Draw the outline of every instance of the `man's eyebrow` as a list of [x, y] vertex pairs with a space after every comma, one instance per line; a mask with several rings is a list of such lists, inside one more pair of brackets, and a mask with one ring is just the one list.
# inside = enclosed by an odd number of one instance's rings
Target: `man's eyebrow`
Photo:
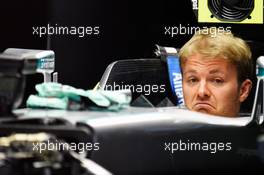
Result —
[[192, 73], [197, 73], [197, 71], [195, 70], [186, 70], [188, 71], [184, 71], [183, 74]]
[[209, 74], [224, 74], [223, 71], [222, 71], [218, 69], [214, 69], [212, 70], [211, 71], [210, 69]]
[[[209, 73], [210, 74], [222, 74], [223, 76], [224, 72], [218, 69], [212, 69], [214, 70], [210, 70]], [[183, 74], [195, 74], [198, 72], [196, 70], [192, 69], [190, 70], [184, 71]]]

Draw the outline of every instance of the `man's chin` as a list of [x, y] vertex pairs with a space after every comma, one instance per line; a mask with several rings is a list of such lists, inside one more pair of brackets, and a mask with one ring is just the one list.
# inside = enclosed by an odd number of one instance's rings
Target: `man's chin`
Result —
[[213, 115], [217, 115], [216, 112], [209, 109], [203, 108], [199, 108], [201, 109], [195, 109], [194, 111], [207, 114]]
[[208, 114], [210, 114], [210, 111], [209, 111], [205, 109], [200, 109], [195, 111]]

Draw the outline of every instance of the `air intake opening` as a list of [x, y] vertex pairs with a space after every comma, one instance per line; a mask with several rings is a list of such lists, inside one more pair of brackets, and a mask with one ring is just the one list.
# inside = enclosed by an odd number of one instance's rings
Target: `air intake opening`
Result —
[[208, 0], [208, 7], [211, 12], [212, 13], [211, 18], [215, 17], [220, 20], [222, 21], [226, 21], [239, 22], [245, 20], [246, 18], [251, 19], [251, 17], [250, 15], [254, 8], [254, 0]]

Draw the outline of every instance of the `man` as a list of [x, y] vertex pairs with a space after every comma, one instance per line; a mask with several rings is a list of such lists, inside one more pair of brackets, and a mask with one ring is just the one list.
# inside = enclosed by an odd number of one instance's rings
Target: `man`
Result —
[[240, 105], [248, 96], [252, 86], [252, 81], [248, 78], [250, 78], [253, 67], [251, 59], [251, 52], [249, 47], [246, 42], [239, 38], [234, 36], [231, 32], [224, 31], [217, 28], [209, 28], [198, 31], [181, 49], [179, 53], [182, 71], [183, 81], [183, 91], [185, 103], [188, 109], [195, 111], [202, 112], [210, 114], [230, 117], [234, 117], [238, 116], [240, 109]]

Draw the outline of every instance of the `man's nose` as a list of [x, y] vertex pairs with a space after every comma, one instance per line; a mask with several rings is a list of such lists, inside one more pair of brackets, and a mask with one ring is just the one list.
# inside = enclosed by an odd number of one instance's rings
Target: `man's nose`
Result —
[[202, 80], [199, 85], [198, 94], [199, 97], [202, 98], [206, 98], [210, 97], [210, 90], [208, 89], [208, 85], [206, 81], [207, 80]]

